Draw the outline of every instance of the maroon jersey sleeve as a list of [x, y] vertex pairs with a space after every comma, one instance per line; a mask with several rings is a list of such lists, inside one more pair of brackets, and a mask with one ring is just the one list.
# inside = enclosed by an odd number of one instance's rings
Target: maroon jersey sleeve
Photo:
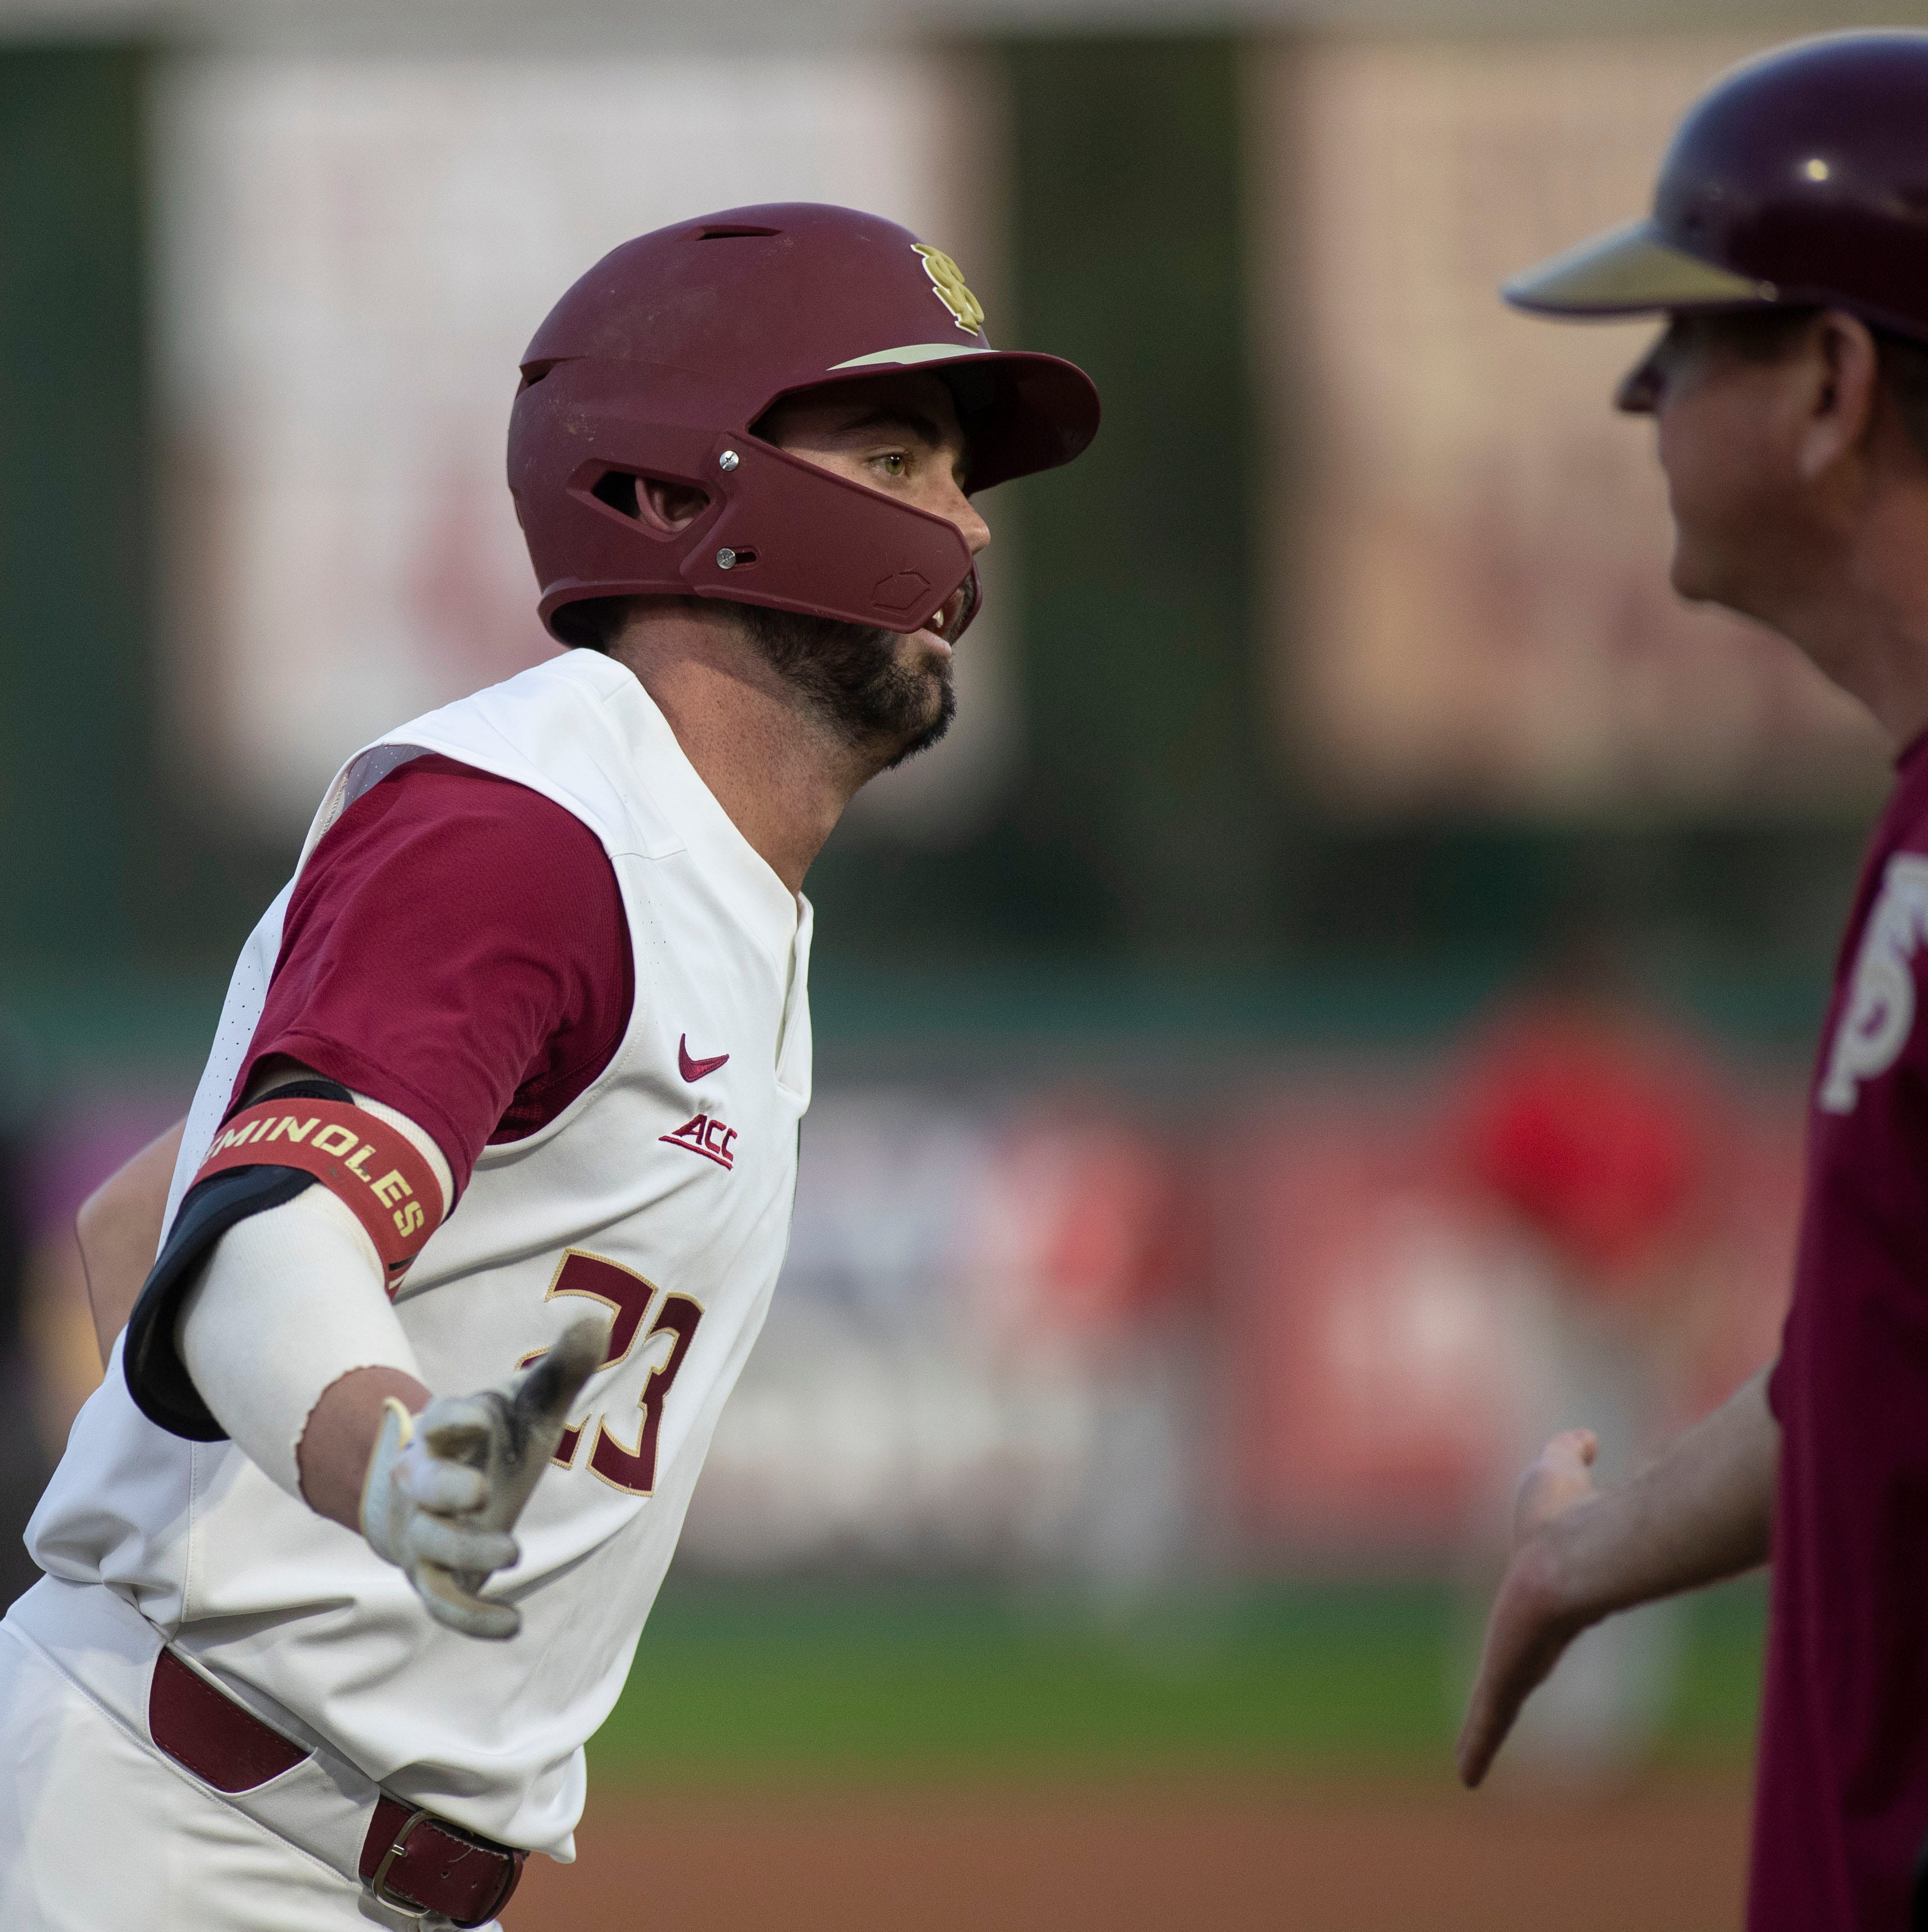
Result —
[[620, 888], [601, 842], [574, 814], [531, 789], [436, 755], [404, 764], [349, 806], [317, 845], [294, 888], [263, 1014], [236, 1091], [266, 1056], [287, 1055], [408, 1114], [435, 1138], [462, 1189], [484, 1144], [526, 1137], [555, 1118], [608, 1066], [626, 1029], [634, 997], [633, 962]]

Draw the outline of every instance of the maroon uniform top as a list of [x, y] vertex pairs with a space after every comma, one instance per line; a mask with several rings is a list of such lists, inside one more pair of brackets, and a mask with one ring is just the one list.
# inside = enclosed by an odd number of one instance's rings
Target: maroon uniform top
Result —
[[1899, 782], [1875, 834], [1843, 944], [1810, 1106], [1806, 1190], [1792, 1305], [1768, 1397], [1783, 1432], [1773, 1540], [1773, 1598], [1758, 1767], [1748, 1925], [1753, 1932], [1905, 1932], [1914, 1867], [1928, 1829], [1928, 1018], [1917, 1023], [1928, 955], [1927, 740], [1917, 739], [1899, 760]]
[[572, 812], [533, 790], [436, 754], [405, 763], [351, 804], [317, 844], [293, 892], [263, 1010], [235, 1091], [263, 1057], [284, 1054], [408, 1115], [436, 1139], [462, 1189], [484, 1144], [526, 1137], [558, 1115], [608, 1065], [626, 1030], [634, 999], [633, 966], [626, 920], [614, 871], [597, 836]]

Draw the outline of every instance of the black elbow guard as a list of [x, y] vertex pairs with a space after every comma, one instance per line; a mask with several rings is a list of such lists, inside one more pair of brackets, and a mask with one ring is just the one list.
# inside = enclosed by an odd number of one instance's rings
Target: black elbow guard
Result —
[[[182, 1303], [200, 1277], [221, 1235], [242, 1220], [283, 1204], [316, 1184], [313, 1174], [285, 1166], [261, 1165], [220, 1172], [196, 1182], [186, 1194], [129, 1318], [123, 1346], [123, 1371], [130, 1395], [141, 1412], [161, 1429], [193, 1442], [227, 1440], [227, 1432], [208, 1410], [179, 1354], [175, 1333]], [[273, 1089], [277, 1096], [345, 1101], [352, 1097], [348, 1089], [333, 1082], [309, 1077]]]

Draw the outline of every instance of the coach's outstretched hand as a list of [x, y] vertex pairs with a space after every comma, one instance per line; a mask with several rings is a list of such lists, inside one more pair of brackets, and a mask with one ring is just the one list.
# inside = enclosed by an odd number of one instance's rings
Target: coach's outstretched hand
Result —
[[1547, 1532], [1557, 1518], [1596, 1496], [1591, 1471], [1599, 1447], [1592, 1432], [1575, 1429], [1554, 1437], [1521, 1478], [1516, 1501], [1512, 1556], [1488, 1621], [1481, 1664], [1456, 1750], [1460, 1777], [1470, 1788], [1481, 1783], [1529, 1694], [1549, 1675], [1566, 1647], [1597, 1614], [1576, 1607], [1565, 1581], [1558, 1552]]
[[521, 1621], [513, 1606], [482, 1598], [479, 1593], [491, 1573], [516, 1562], [519, 1552], [510, 1532], [558, 1444], [577, 1394], [603, 1360], [609, 1332], [605, 1322], [587, 1316], [575, 1323], [556, 1346], [507, 1384], [467, 1396], [439, 1397], [413, 1418], [401, 1401], [389, 1398], [364, 1486], [360, 1514], [364, 1535], [377, 1552], [403, 1569], [436, 1620], [472, 1636], [500, 1641], [515, 1636]]
[[1737, 1574], [1766, 1562], [1770, 1552], [1781, 1434], [1767, 1397], [1770, 1370], [1764, 1369], [1631, 1475], [1602, 1490], [1593, 1480], [1596, 1439], [1584, 1429], [1554, 1436], [1522, 1478], [1516, 1505], [1512, 1557], [1488, 1622], [1485, 1652], [1457, 1750], [1460, 1775], [1470, 1786], [1482, 1780], [1530, 1691], [1545, 1678], [1575, 1635], [1608, 1614]]

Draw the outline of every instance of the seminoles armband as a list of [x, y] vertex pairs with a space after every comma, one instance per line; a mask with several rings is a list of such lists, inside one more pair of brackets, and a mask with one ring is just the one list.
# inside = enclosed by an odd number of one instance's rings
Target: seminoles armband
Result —
[[442, 1218], [441, 1189], [428, 1163], [406, 1134], [350, 1102], [276, 1095], [245, 1106], [224, 1124], [191, 1185], [236, 1168], [270, 1166], [294, 1169], [312, 1176], [347, 1206], [369, 1236], [380, 1258], [391, 1295]]
[[441, 1188], [428, 1162], [407, 1136], [354, 1104], [349, 1089], [337, 1082], [310, 1076], [296, 1080], [229, 1116], [189, 1186], [130, 1318], [123, 1346], [123, 1375], [137, 1406], [161, 1428], [193, 1441], [221, 1441], [226, 1434], [202, 1400], [176, 1348], [174, 1330], [181, 1307], [222, 1234], [244, 1220], [278, 1207], [318, 1184], [345, 1203], [373, 1241], [391, 1298], [443, 1216]]

